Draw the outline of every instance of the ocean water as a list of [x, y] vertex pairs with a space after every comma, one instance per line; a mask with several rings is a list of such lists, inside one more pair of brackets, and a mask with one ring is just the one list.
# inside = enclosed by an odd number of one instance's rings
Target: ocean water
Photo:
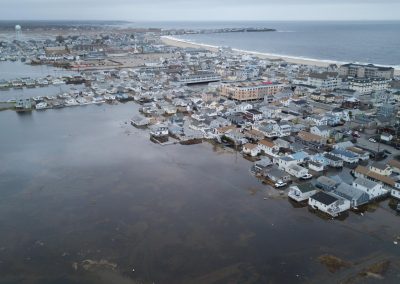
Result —
[[[227, 46], [238, 49], [292, 57], [296, 57], [341, 62], [350, 62], [371, 63], [391, 66], [400, 69], [400, 21], [328, 22], [312, 21], [314, 22], [262, 22], [204, 23], [188, 23], [186, 27], [193, 28], [249, 27], [258, 27], [275, 28], [278, 32], [250, 33], [231, 33], [209, 34], [200, 34], [179, 36], [180, 39], [217, 46]], [[164, 26], [178, 28], [179, 24], [168, 23]]]

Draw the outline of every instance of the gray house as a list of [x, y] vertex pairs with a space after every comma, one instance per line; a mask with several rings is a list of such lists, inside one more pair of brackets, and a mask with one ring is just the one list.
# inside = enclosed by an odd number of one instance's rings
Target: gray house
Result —
[[350, 185], [345, 183], [341, 183], [337, 188], [333, 190], [334, 193], [343, 198], [349, 200], [352, 208], [368, 203], [370, 200], [369, 195], [365, 192]]
[[337, 187], [340, 183], [336, 181], [335, 180], [325, 176], [321, 176], [316, 179], [316, 181], [315, 186], [325, 191], [332, 191], [337, 188]]
[[283, 182], [287, 182], [291, 180], [291, 178], [289, 174], [284, 171], [279, 169], [274, 166], [273, 168], [266, 173], [266, 177], [273, 181], [274, 182], [282, 181]]

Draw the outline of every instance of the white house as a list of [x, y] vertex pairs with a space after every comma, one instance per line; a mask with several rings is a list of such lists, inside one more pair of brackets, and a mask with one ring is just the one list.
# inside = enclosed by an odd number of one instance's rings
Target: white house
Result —
[[285, 171], [291, 175], [295, 176], [296, 178], [300, 178], [308, 174], [308, 169], [305, 168], [295, 164], [291, 164], [285, 168]]
[[329, 127], [325, 125], [321, 125], [319, 126], [314, 126], [310, 128], [310, 132], [313, 134], [326, 138], [329, 138], [330, 136], [330, 127]]
[[235, 111], [238, 112], [244, 112], [249, 110], [253, 108], [253, 106], [251, 104], [247, 103], [242, 103], [240, 104], [235, 107]]
[[313, 195], [317, 192], [317, 189], [310, 183], [302, 183], [304, 184], [300, 184], [292, 186], [291, 185], [288, 195], [288, 197], [298, 202], [308, 200], [309, 197]]
[[276, 156], [277, 155], [279, 151], [279, 147], [276, 145], [271, 141], [264, 139], [259, 141], [258, 142], [258, 146], [260, 150], [262, 150], [267, 154], [272, 156]]
[[318, 126], [325, 125], [329, 124], [328, 123], [328, 119], [327, 118], [320, 115], [311, 115], [306, 118], [306, 120], [307, 120]]
[[318, 162], [313, 161], [309, 161], [308, 164], [308, 168], [311, 170], [318, 172], [322, 172], [324, 169], [324, 165]]
[[373, 199], [378, 198], [387, 194], [389, 190], [384, 189], [382, 184], [378, 183], [374, 181], [363, 178], [364, 177], [359, 177], [354, 180], [352, 184], [353, 186], [354, 187], [367, 193], [368, 194], [370, 199]]
[[243, 153], [247, 154], [253, 157], [257, 156], [260, 152], [260, 150], [257, 144], [247, 143], [243, 146], [242, 151], [243, 149]]
[[281, 111], [281, 109], [277, 107], [273, 106], [264, 106], [260, 108], [260, 110], [266, 118], [275, 118]]
[[392, 189], [391, 192], [391, 196], [395, 198], [400, 199], [400, 189]]
[[378, 163], [376, 162], [369, 166], [369, 168], [370, 170], [378, 174], [386, 176], [390, 176], [392, 173], [392, 169], [388, 164]]
[[330, 154], [339, 158], [348, 163], [353, 164], [359, 162], [359, 155], [353, 152], [345, 150], [339, 149], [335, 149], [331, 151]]
[[163, 136], [167, 136], [169, 132], [167, 126], [163, 124], [156, 124], [158, 125], [153, 125], [149, 128], [151, 129], [150, 134], [153, 136], [159, 137]]
[[287, 156], [282, 156], [284, 157], [278, 157], [274, 159], [274, 161], [278, 166], [278, 168], [282, 170], [286, 170], [287, 167], [292, 164], [297, 164], [297, 161], [291, 157]]
[[308, 204], [314, 209], [318, 209], [318, 210], [328, 214], [333, 217], [337, 217], [341, 213], [350, 209], [350, 201], [342, 198], [333, 194], [328, 193], [320, 191], [309, 197]]

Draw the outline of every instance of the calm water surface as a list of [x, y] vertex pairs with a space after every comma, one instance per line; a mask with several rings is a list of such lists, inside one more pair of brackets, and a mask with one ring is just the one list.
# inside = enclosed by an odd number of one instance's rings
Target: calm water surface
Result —
[[356, 263], [378, 259], [392, 259], [392, 264], [385, 278], [386, 283], [398, 283], [400, 249], [392, 243], [399, 233], [399, 218], [383, 201], [374, 212], [367, 212], [363, 216], [352, 213], [344, 221], [323, 219], [303, 208], [294, 208], [286, 198], [270, 197], [274, 190], [258, 182], [248, 171], [250, 163], [229, 149], [223, 149], [207, 143], [189, 146], [176, 145], [163, 147], [149, 142], [147, 131], [136, 129], [125, 123], [139, 108], [133, 103], [114, 105], [95, 105], [37, 112], [21, 115], [11, 111], [0, 112], [0, 276], [0, 283], [316, 283], [330, 279], [334, 282], [359, 272], [350, 270], [332, 274], [316, 260], [323, 253], [333, 254]]
[[380, 64], [393, 66], [400, 69], [400, 26], [400, 21], [311, 21], [297, 22], [250, 22], [218, 23], [215, 27], [234, 27], [238, 26], [245, 27], [262, 27], [275, 28], [278, 32], [250, 33], [238, 33], [204, 34], [179, 36], [183, 39], [188, 39], [197, 43], [204, 43], [219, 46], [228, 46], [244, 50], [255, 51], [287, 56], [344, 62], [356, 62]]

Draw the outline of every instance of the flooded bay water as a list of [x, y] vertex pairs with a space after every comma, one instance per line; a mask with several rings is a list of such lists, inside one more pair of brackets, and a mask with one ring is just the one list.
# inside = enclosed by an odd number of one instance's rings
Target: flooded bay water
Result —
[[[306, 208], [295, 208], [286, 198], [277, 196], [274, 189], [262, 184], [249, 173], [250, 163], [232, 150], [207, 143], [189, 146], [173, 145], [163, 147], [150, 142], [148, 132], [134, 128], [126, 122], [139, 110], [135, 102], [116, 105], [93, 105], [20, 114], [10, 111], [0, 112], [0, 283], [322, 283], [335, 283], [357, 276], [364, 267], [363, 263], [390, 260], [390, 265], [382, 280], [375, 278], [355, 279], [356, 283], [398, 283], [400, 278], [400, 247], [392, 243], [400, 233], [399, 218], [388, 206], [388, 201], [383, 201], [373, 211], [360, 215], [351, 212], [345, 220], [327, 220], [312, 213]], [[318, 261], [318, 257], [325, 254], [334, 255], [352, 263], [351, 267], [332, 273]]]

